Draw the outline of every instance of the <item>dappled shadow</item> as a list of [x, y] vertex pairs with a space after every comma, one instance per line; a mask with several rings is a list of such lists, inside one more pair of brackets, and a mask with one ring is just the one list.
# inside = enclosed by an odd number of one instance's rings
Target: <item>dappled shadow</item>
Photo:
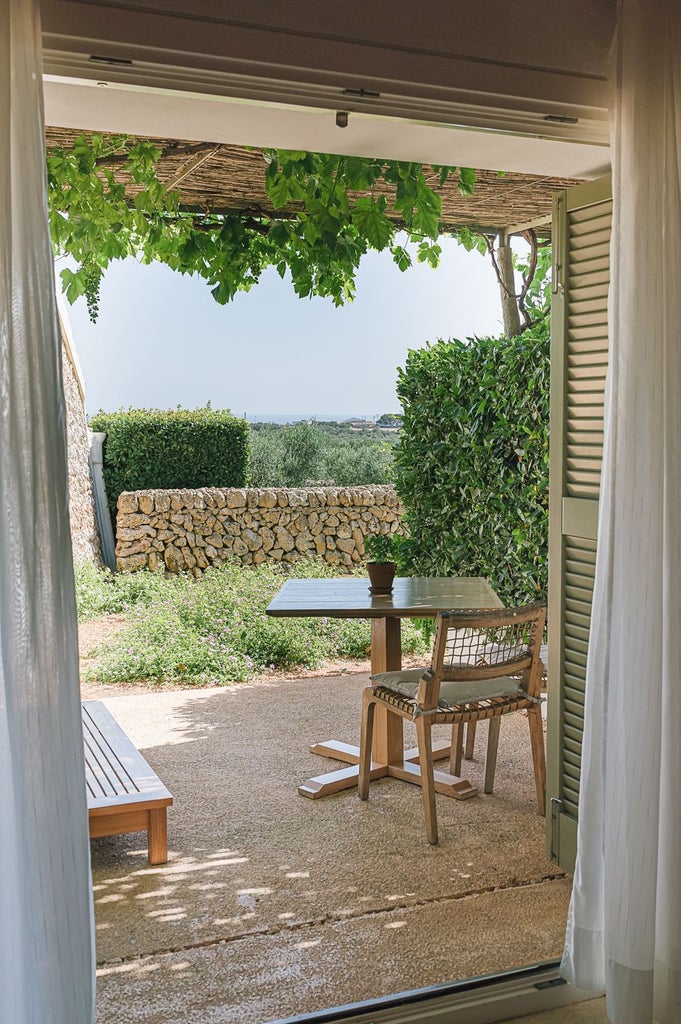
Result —
[[[527, 725], [518, 715], [503, 723], [495, 794], [461, 802], [438, 796], [441, 845], [428, 847], [424, 832], [420, 789], [394, 779], [372, 783], [369, 803], [361, 803], [353, 789], [316, 801], [300, 798], [296, 787], [310, 776], [335, 767], [335, 763], [308, 753], [309, 743], [334, 738], [356, 743], [359, 729], [359, 698], [366, 676], [345, 676], [336, 678], [295, 680], [232, 689], [154, 693], [106, 699], [108, 707], [171, 791], [176, 802], [169, 812], [169, 864], [152, 867], [147, 864], [144, 835], [117, 836], [92, 842], [100, 986], [110, 977], [141, 979], [170, 969], [163, 956], [174, 959], [173, 971], [182, 973], [180, 954], [204, 958], [215, 949], [275, 949], [300, 966], [307, 957], [315, 960], [314, 977], [338, 963], [339, 936], [369, 926], [400, 948], [409, 948], [418, 916], [457, 906], [457, 915], [477, 896], [538, 884], [561, 873], [544, 858], [544, 820], [537, 815]], [[475, 953], [487, 958], [489, 970], [523, 962], [521, 949], [499, 949], [496, 918], [487, 932], [481, 918], [475, 933]], [[444, 934], [429, 933], [411, 953], [410, 982], [425, 985], [443, 949]], [[458, 960], [450, 948], [446, 967], [449, 977], [466, 976], [472, 951], [469, 947]], [[481, 784], [483, 735], [478, 760], [465, 763], [465, 775]], [[343, 977], [343, 1001], [353, 992], [353, 968], [349, 964]], [[249, 999], [264, 995], [254, 973]], [[557, 901], [557, 931], [562, 932], [562, 900]], [[321, 1008], [316, 995], [298, 1010]], [[99, 1019], [113, 1021], [114, 1001]]]

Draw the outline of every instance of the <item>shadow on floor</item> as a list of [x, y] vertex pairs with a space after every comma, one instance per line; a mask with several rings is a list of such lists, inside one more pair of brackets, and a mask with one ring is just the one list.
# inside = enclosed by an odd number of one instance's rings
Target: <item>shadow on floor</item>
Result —
[[[519, 714], [502, 723], [495, 794], [460, 802], [438, 796], [440, 846], [431, 848], [425, 840], [420, 789], [394, 779], [372, 783], [370, 802], [361, 803], [352, 789], [315, 802], [299, 797], [296, 785], [336, 764], [309, 754], [308, 743], [334, 738], [358, 742], [360, 694], [367, 676], [342, 676], [212, 690], [164, 692], [106, 698], [107, 706], [175, 796], [169, 815], [169, 864], [150, 868], [142, 834], [92, 841], [98, 960], [98, 1024], [219, 1024], [252, 1024], [449, 980], [549, 959], [561, 953], [569, 883], [545, 857], [544, 820], [537, 815], [527, 725]], [[481, 729], [476, 760], [465, 763], [465, 776], [481, 784], [485, 737]]]

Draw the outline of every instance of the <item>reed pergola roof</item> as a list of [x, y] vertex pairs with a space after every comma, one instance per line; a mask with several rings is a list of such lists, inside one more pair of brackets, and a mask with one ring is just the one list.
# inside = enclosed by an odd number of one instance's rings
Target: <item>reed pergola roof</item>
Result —
[[[274, 211], [265, 188], [265, 160], [262, 149], [233, 145], [154, 138], [163, 153], [157, 165], [158, 176], [168, 187], [179, 190], [181, 208], [190, 211], [272, 215]], [[461, 196], [454, 179], [439, 186], [437, 173], [431, 169], [427, 175], [429, 183], [442, 198], [442, 221], [447, 229], [469, 227], [498, 232], [533, 224], [551, 215], [553, 193], [576, 183], [574, 179], [535, 176], [511, 172], [500, 176], [496, 171], [478, 170], [473, 196]], [[49, 127], [46, 131], [47, 148], [68, 147], [82, 131]], [[126, 180], [114, 161], [108, 163], [120, 180]], [[282, 213], [295, 213], [295, 204]], [[399, 224], [399, 215], [393, 211], [392, 219]], [[130, 195], [135, 188], [130, 185]], [[391, 216], [390, 207], [385, 212]]]

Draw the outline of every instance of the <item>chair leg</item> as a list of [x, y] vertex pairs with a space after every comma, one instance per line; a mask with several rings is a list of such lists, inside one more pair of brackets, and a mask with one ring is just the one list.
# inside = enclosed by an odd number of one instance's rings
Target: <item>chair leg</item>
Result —
[[474, 748], [477, 722], [474, 719], [468, 722], [466, 729], [466, 736], [464, 756], [468, 761], [474, 758]]
[[463, 741], [464, 725], [461, 723], [455, 723], [452, 727], [451, 747], [449, 773], [457, 777], [461, 776], [461, 769], [463, 749]]
[[438, 844], [438, 834], [436, 814], [432, 744], [432, 726], [428, 716], [418, 716], [415, 722], [416, 726], [421, 782], [427, 838], [430, 844]]
[[489, 727], [485, 762], [484, 779], [484, 794], [492, 794], [493, 790], [498, 748], [501, 720], [500, 716], [489, 719]]
[[546, 769], [543, 726], [541, 711], [541, 706], [537, 704], [528, 710], [527, 714], [530, 733], [535, 779], [538, 809], [538, 814], [545, 816], [546, 792]]
[[368, 687], [363, 691], [360, 748], [360, 754], [358, 784], [358, 794], [360, 799], [367, 800], [369, 795], [369, 791], [373, 730], [375, 704], [372, 687]]

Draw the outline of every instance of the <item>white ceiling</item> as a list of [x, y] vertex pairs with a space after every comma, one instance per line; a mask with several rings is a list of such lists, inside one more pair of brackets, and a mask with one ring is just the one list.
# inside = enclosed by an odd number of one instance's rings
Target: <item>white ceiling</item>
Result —
[[538, 136], [544, 127], [537, 117], [536, 136], [527, 129], [507, 131], [449, 123], [433, 123], [420, 118], [351, 112], [347, 128], [336, 128], [334, 111], [318, 107], [276, 103], [110, 82], [104, 74], [97, 81], [47, 76], [45, 82], [45, 123], [54, 126], [203, 141], [361, 155], [568, 177], [594, 177], [608, 170], [609, 156], [607, 145]]
[[[295, 4], [256, 0], [243, 4], [206, 0], [199, 6], [186, 0], [42, 0], [46, 120], [49, 125], [205, 141], [353, 154], [570, 177], [595, 177], [609, 167], [605, 66], [612, 21], [611, 3], [604, 0], [567, 0], [558, 7], [539, 0], [524, 0], [522, 18], [508, 0], [489, 0], [474, 5], [442, 0], [375, 0], [370, 8], [361, 0], [345, 0], [343, 6], [323, 0], [300, 0]], [[335, 110], [350, 111], [348, 128], [335, 127]]]

